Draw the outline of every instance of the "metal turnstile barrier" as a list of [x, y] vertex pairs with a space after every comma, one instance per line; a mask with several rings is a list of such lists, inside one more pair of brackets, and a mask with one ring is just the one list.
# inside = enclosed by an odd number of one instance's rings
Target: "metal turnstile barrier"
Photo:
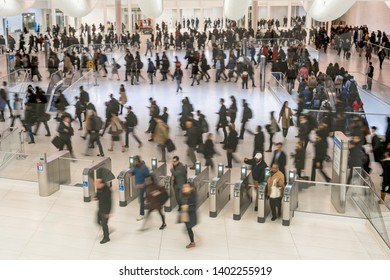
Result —
[[96, 172], [98, 169], [103, 167], [109, 169], [107, 170], [112, 170], [111, 163], [111, 158], [107, 157], [87, 168], [84, 168], [83, 173], [83, 196], [84, 202], [90, 202], [95, 195], [96, 194], [95, 183], [96, 176]]
[[172, 176], [168, 175], [164, 179], [164, 186], [166, 190], [169, 197], [169, 198], [165, 204], [164, 205], [164, 211], [166, 212], [170, 212], [177, 206], [177, 202], [175, 198], [174, 188], [173, 183]]
[[289, 172], [288, 184], [285, 188], [283, 197], [282, 202], [282, 225], [285, 226], [289, 226], [291, 220], [294, 215], [294, 211], [298, 208], [298, 187], [294, 184], [295, 180], [295, 171], [291, 170]]
[[233, 210], [233, 220], [240, 220], [242, 216], [245, 212], [252, 202], [252, 186], [250, 183], [252, 180], [251, 172], [250, 171], [247, 175], [247, 167], [242, 165], [241, 170], [241, 177], [239, 182], [235, 183], [234, 187]]
[[188, 183], [190, 183], [193, 187], [197, 195], [197, 203], [196, 207], [199, 208], [206, 200], [209, 196], [209, 187], [210, 183], [209, 178], [209, 169], [208, 167], [202, 168], [200, 162], [196, 162], [195, 167], [195, 175], [189, 178], [188, 179]]
[[139, 194], [139, 192], [135, 186], [135, 179], [132, 173], [132, 170], [134, 166], [134, 156], [130, 156], [129, 159], [129, 169], [126, 169], [120, 172], [117, 178], [118, 179], [119, 199], [119, 207], [123, 207], [127, 206], [130, 202], [137, 198]]
[[224, 173], [223, 165], [219, 163], [218, 168], [218, 175], [210, 182], [210, 186], [209, 205], [210, 206], [209, 213], [209, 217], [216, 217], [230, 199], [230, 187], [231, 174], [231, 170], [229, 169]]
[[70, 161], [62, 158], [70, 158], [70, 154], [69, 151], [58, 151], [47, 157], [46, 153], [42, 154], [38, 163], [37, 164], [38, 177], [39, 193], [40, 196], [49, 196], [59, 190], [61, 184], [69, 184], [71, 180]]
[[265, 181], [260, 183], [259, 185], [258, 192], [258, 214], [257, 219], [258, 223], [264, 223], [270, 212], [270, 208], [269, 203], [266, 202], [267, 190], [267, 180], [270, 172], [270, 168], [266, 168], [265, 171]]

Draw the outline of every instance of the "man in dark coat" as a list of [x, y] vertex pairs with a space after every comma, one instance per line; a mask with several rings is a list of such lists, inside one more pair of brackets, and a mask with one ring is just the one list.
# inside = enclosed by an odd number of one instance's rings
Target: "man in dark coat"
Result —
[[382, 143], [376, 133], [377, 128], [376, 126], [372, 126], [371, 128], [372, 138], [371, 142], [372, 146], [372, 149], [374, 157], [375, 162], [379, 162], [382, 166], [382, 161], [384, 152]]
[[259, 210], [258, 209], [258, 190], [259, 184], [261, 184], [265, 179], [265, 169], [267, 168], [267, 164], [263, 161], [262, 157], [262, 153], [258, 153], [253, 157], [255, 158], [251, 159], [245, 158], [244, 160], [245, 164], [251, 165], [252, 176], [255, 186], [256, 195], [255, 204], [255, 211]]
[[253, 157], [257, 154], [255, 153], [259, 153], [263, 154], [264, 152], [264, 133], [262, 132], [262, 128], [259, 124], [259, 126], [257, 126], [255, 135], [254, 140], [254, 144]]
[[277, 163], [279, 167], [279, 171], [283, 173], [285, 177], [284, 177], [286, 182], [286, 173], [285, 168], [287, 160], [285, 152], [283, 150], [283, 144], [280, 142], [276, 144], [276, 148], [277, 148], [274, 152], [272, 160], [270, 165], [271, 167], [273, 163]]
[[252, 117], [252, 110], [249, 108], [247, 103], [245, 99], [243, 101], [243, 113], [241, 123], [242, 123], [240, 133], [239, 139], [244, 139], [245, 128], [246, 124]]
[[320, 134], [316, 134], [316, 140], [314, 144], [315, 150], [315, 156], [313, 160], [311, 175], [311, 181], [315, 181], [316, 173], [316, 169], [319, 169], [321, 173], [324, 177], [327, 182], [331, 182], [331, 178], [324, 172], [323, 167], [323, 162], [325, 159], [327, 151], [328, 145], [326, 139], [322, 139]]
[[187, 154], [188, 154], [193, 165], [189, 168], [191, 169], [195, 169], [195, 164], [197, 160], [196, 157], [195, 152], [196, 148], [199, 143], [199, 131], [197, 127], [193, 125], [193, 122], [189, 121], [188, 120], [185, 124], [187, 132], [187, 139], [186, 143], [188, 146]]
[[172, 175], [174, 190], [177, 203], [179, 207], [179, 212], [181, 209], [182, 202], [181, 197], [182, 187], [187, 181], [187, 170], [185, 166], [181, 163], [178, 156], [174, 156], [172, 159], [172, 166], [170, 170], [170, 171]]
[[217, 125], [217, 129], [216, 130], [218, 134], [220, 128], [222, 128], [223, 129], [224, 137], [223, 141], [220, 143], [225, 145], [227, 136], [226, 126], [228, 125], [227, 116], [227, 110], [225, 105], [224, 104], [224, 99], [222, 98], [221, 97], [220, 102], [221, 106], [219, 111], [216, 113], [220, 116], [219, 117]]
[[226, 140], [226, 144], [224, 146], [225, 151], [226, 149], [227, 155], [227, 160], [228, 162], [227, 166], [224, 167], [228, 168], [232, 168], [232, 161], [233, 159], [235, 160], [233, 161], [238, 162], [233, 156], [233, 154], [236, 150], [238, 143], [238, 134], [235, 129], [233, 124], [230, 124], [229, 127], [229, 133]]
[[112, 202], [111, 199], [111, 192], [110, 188], [106, 182], [104, 176], [99, 176], [99, 172], [97, 172], [97, 177], [95, 181], [95, 186], [97, 190], [95, 200], [99, 200], [99, 207], [97, 215], [97, 220], [98, 224], [102, 226], [103, 232], [103, 238], [100, 242], [101, 245], [110, 241], [109, 235], [108, 220], [110, 215]]
[[68, 150], [70, 153], [72, 157], [74, 157], [71, 140], [71, 138], [74, 134], [74, 131], [72, 127], [71, 126], [71, 119], [69, 115], [64, 115], [64, 116], [58, 127], [59, 138], [61, 139], [63, 143], [59, 150], [63, 150], [64, 146], [66, 145]]

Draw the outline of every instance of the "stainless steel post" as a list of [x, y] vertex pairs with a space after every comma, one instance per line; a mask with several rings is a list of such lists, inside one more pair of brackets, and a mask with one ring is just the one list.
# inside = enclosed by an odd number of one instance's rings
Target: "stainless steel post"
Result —
[[259, 65], [260, 71], [259, 70], [260, 76], [260, 90], [264, 92], [265, 90], [265, 79], [266, 79], [265, 75], [266, 57], [263, 55], [260, 56], [260, 61]]

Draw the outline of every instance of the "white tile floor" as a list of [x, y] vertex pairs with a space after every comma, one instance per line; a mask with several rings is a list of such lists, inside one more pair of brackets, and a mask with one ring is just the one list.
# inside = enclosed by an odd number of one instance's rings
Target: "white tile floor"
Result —
[[[7, 259], [390, 259], [390, 250], [382, 242], [366, 220], [297, 213], [290, 227], [282, 227], [280, 220], [272, 223], [269, 219], [263, 224], [257, 224], [255, 211], [248, 209], [241, 221], [232, 221], [232, 203], [228, 204], [217, 218], [209, 218], [207, 201], [199, 210], [200, 221], [195, 230], [197, 248], [190, 250], [185, 249], [188, 239], [182, 224], [176, 224], [176, 211], [166, 214], [168, 227], [163, 231], [158, 231], [159, 217], [154, 213], [150, 230], [141, 233], [136, 230], [141, 226], [135, 220], [138, 209], [137, 200], [124, 208], [118, 206], [117, 190], [114, 191], [114, 212], [109, 224], [112, 231], [111, 242], [100, 246], [101, 230], [95, 223], [96, 203], [83, 203], [81, 188], [65, 186], [58, 192], [49, 197], [39, 197], [35, 164], [39, 154], [43, 152], [52, 153], [55, 149], [44, 135], [44, 128], [40, 128], [35, 145], [25, 145], [25, 151], [28, 156], [25, 160], [14, 159], [5, 167], [0, 170], [0, 177], [25, 181], [0, 180], [0, 259]], [[191, 88], [188, 69], [183, 84], [184, 92], [177, 96], [175, 83], [171, 81], [162, 82], [158, 81], [152, 86], [142, 79], [140, 85], [132, 86], [126, 82], [128, 105], [132, 105], [139, 118], [138, 134], [145, 145], [140, 150], [130, 137], [130, 149], [123, 154], [117, 145], [114, 152], [107, 152], [111, 137], [106, 133], [102, 141], [106, 155], [112, 158], [114, 173], [118, 174], [120, 170], [127, 168], [129, 155], [140, 154], [149, 165], [152, 156], [160, 156], [154, 142], [147, 142], [147, 135], [143, 134], [148, 125], [148, 97], [154, 97], [161, 108], [167, 106], [170, 114], [169, 121], [172, 137], [178, 149], [175, 154], [179, 155], [184, 163], [191, 163], [186, 156], [185, 138], [177, 123], [181, 99], [188, 95], [196, 110], [200, 109], [206, 115], [212, 132], [217, 119], [215, 112], [219, 109], [218, 98], [225, 97], [226, 105], [230, 105], [229, 95], [235, 95], [238, 101], [239, 111], [236, 123], [239, 130], [242, 111], [241, 99], [247, 99], [254, 113], [254, 119], [247, 124], [247, 128], [254, 130], [258, 124], [265, 126], [268, 122], [269, 111], [279, 112], [280, 104], [270, 92], [260, 92], [259, 87], [242, 90], [240, 84], [211, 81]], [[118, 96], [119, 82], [99, 78], [99, 87], [85, 86], [100, 115], [104, 117], [104, 101], [108, 100], [109, 92]], [[338, 57], [331, 51], [329, 55], [320, 54], [320, 67], [323, 71], [329, 63], [337, 61], [352, 71], [360, 70], [362, 65], [357, 57], [348, 62]], [[76, 130], [73, 143], [77, 159], [97, 161], [97, 157], [83, 155], [86, 143], [80, 138], [81, 132], [77, 131], [78, 125], [74, 123]], [[237, 156], [240, 160], [252, 154], [253, 137], [247, 134], [238, 149]], [[81, 183], [81, 170], [90, 163], [84, 161], [72, 163], [72, 184]], [[296, 132], [293, 127], [284, 141], [286, 154], [293, 152]], [[388, 73], [390, 65], [386, 59], [382, 73], [376, 72], [376, 77], [388, 83], [383, 73]], [[214, 161], [226, 164], [226, 158], [220, 144], [215, 144], [220, 154]], [[313, 152], [309, 144], [307, 156], [306, 174], [310, 171]], [[233, 165], [232, 182], [238, 179], [241, 162]], [[176, 55], [183, 60], [184, 52], [169, 51], [171, 59]], [[380, 179], [376, 168], [372, 177], [378, 184]], [[55, 134], [56, 122], [50, 121], [51, 132]], [[271, 159], [271, 153], [265, 153], [265, 159], [268, 164]], [[215, 135], [215, 143], [222, 141], [222, 135]], [[282, 135], [277, 135], [273, 141], [283, 141]], [[287, 168], [293, 168], [293, 162], [289, 158]], [[6, 128], [7, 123], [0, 123], [0, 129]], [[326, 162], [326, 170], [330, 173], [330, 164]], [[120, 74], [123, 80], [124, 74], [122, 66]], [[209, 74], [215, 75], [212, 69]]]

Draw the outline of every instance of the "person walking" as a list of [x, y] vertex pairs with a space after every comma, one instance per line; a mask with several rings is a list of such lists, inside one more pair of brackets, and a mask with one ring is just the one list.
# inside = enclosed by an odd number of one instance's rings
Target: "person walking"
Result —
[[70, 153], [71, 157], [74, 158], [73, 150], [71, 140], [71, 138], [74, 134], [73, 128], [71, 126], [71, 119], [69, 115], [64, 115], [59, 125], [57, 130], [59, 134], [59, 138], [61, 139], [62, 143], [61, 148], [60, 146], [59, 150], [62, 151], [65, 145]]
[[297, 178], [300, 179], [302, 178], [302, 170], [304, 170], [305, 166], [305, 157], [306, 151], [303, 146], [304, 146], [304, 143], [302, 141], [298, 141], [296, 144], [295, 149], [295, 153], [292, 153], [291, 156], [292, 157], [294, 158], [294, 163], [296, 170]]
[[236, 152], [237, 147], [238, 143], [238, 134], [235, 129], [233, 124], [230, 124], [229, 127], [229, 133], [227, 137], [226, 143], [224, 146], [225, 151], [226, 149], [227, 157], [227, 165], [224, 167], [228, 168], [232, 168], [232, 160], [234, 159], [235, 162], [238, 162], [238, 160], [234, 158], [233, 153]]
[[270, 114], [270, 124], [266, 125], [266, 129], [269, 134], [269, 149], [265, 151], [268, 152], [272, 152], [273, 138], [275, 133], [280, 131], [280, 129], [278, 125], [274, 116], [274, 111], [271, 111]]
[[162, 207], [163, 205], [161, 201], [160, 202], [160, 197], [162, 193], [166, 192], [165, 187], [159, 186], [157, 182], [157, 178], [154, 175], [150, 174], [145, 179], [145, 187], [146, 189], [145, 194], [146, 192], [145, 204], [148, 210], [145, 217], [141, 230], [146, 230], [146, 224], [150, 215], [154, 210], [158, 211], [162, 221], [162, 224], [159, 229], [162, 230], [166, 227], [165, 218], [165, 217], [162, 211]]
[[284, 102], [279, 114], [279, 117], [278, 124], [281, 120], [282, 129], [283, 133], [283, 137], [286, 138], [288, 133], [289, 127], [293, 125], [292, 119], [293, 113], [291, 109], [288, 105], [288, 101], [286, 101]]
[[265, 170], [267, 167], [267, 165], [263, 159], [262, 153], [256, 153], [253, 158], [253, 159], [244, 158], [244, 163], [250, 165], [251, 167], [252, 177], [254, 182], [256, 195], [255, 202], [255, 206], [254, 210], [258, 212], [258, 190], [259, 186], [265, 179]]
[[242, 123], [240, 131], [239, 139], [243, 140], [244, 139], [245, 127], [247, 122], [253, 117], [252, 112], [253, 111], [249, 108], [248, 104], [244, 98], [243, 100], [243, 113], [241, 123]]
[[199, 136], [200, 136], [198, 127], [194, 126], [192, 121], [186, 121], [185, 125], [186, 127], [187, 135], [187, 139], [186, 143], [188, 146], [187, 154], [190, 158], [192, 165], [189, 169], [195, 169], [195, 165], [196, 161], [197, 161], [195, 152], [196, 148], [200, 143], [199, 142]]
[[[96, 156], [99, 156], [104, 157], [104, 153], [101, 142], [100, 141], [100, 136], [99, 132], [103, 125], [103, 122], [100, 117], [99, 117], [95, 111], [91, 110], [89, 114], [89, 135], [90, 133], [89, 143], [87, 147], [87, 149], [94, 147], [95, 142], [97, 145], [99, 150], [99, 154]], [[88, 154], [88, 153], [89, 152], [85, 153]]]
[[224, 104], [224, 100], [222, 97], [220, 100], [221, 108], [220, 106], [219, 112], [215, 113], [219, 115], [219, 119], [218, 121], [216, 130], [218, 134], [220, 128], [222, 128], [223, 129], [224, 137], [223, 141], [219, 143], [224, 144], [226, 143], [227, 135], [226, 126], [228, 125], [227, 116], [227, 112], [226, 107]]
[[215, 167], [212, 159], [215, 154], [217, 153], [215, 150], [213, 140], [213, 134], [208, 132], [207, 139], [204, 144], [203, 153], [205, 160], [205, 166], [210, 166], [211, 170], [214, 170]]
[[182, 87], [181, 86], [183, 76], [183, 72], [181, 68], [179, 67], [181, 66], [177, 67], [176, 68], [174, 72], [173, 76], [176, 80], [177, 86], [176, 94], [177, 93], [180, 91], [178, 90], [183, 91]]
[[378, 56], [380, 64], [380, 69], [382, 69], [383, 62], [386, 57], [386, 53], [384, 48], [380, 48], [382, 49], [378, 52]]
[[125, 150], [122, 139], [121, 140], [121, 135], [123, 131], [122, 123], [116, 114], [112, 112], [111, 115], [109, 132], [107, 133], [111, 134], [111, 145], [108, 151], [113, 151], [114, 146], [114, 142], [120, 142], [120, 146], [122, 147], [122, 152], [125, 152]]
[[197, 215], [196, 211], [197, 205], [197, 201], [196, 194], [193, 187], [187, 183], [183, 185], [182, 194], [182, 208], [179, 215], [179, 221], [184, 222], [189, 236], [190, 242], [186, 247], [187, 249], [192, 248], [196, 246], [194, 239], [193, 227], [197, 224]]
[[140, 148], [142, 147], [142, 143], [138, 137], [135, 133], [135, 128], [138, 124], [138, 119], [137, 117], [132, 110], [132, 106], [128, 106], [127, 109], [127, 113], [125, 121], [126, 126], [125, 139], [125, 144], [124, 148], [129, 148], [129, 134], [131, 133], [133, 137], [137, 142], [138, 144], [138, 148]]
[[181, 200], [182, 192], [182, 188], [185, 183], [187, 183], [187, 168], [180, 161], [178, 156], [174, 156], [172, 159], [172, 165], [170, 170], [172, 177], [175, 196], [178, 206], [178, 211], [181, 211], [182, 199]]
[[390, 193], [390, 152], [388, 151], [387, 150], [384, 154], [384, 159], [382, 160], [383, 172], [383, 177], [381, 193], [381, 198], [384, 202], [387, 193]]
[[315, 150], [315, 154], [312, 165], [311, 176], [311, 181], [315, 181], [316, 175], [316, 169], [319, 169], [321, 173], [327, 182], [331, 182], [331, 178], [324, 172], [323, 167], [323, 162], [325, 159], [327, 152], [328, 144], [326, 140], [321, 138], [321, 135], [317, 134], [316, 133], [316, 137], [314, 145]]
[[373, 68], [372, 62], [369, 62], [369, 64], [367, 72], [367, 89], [370, 90], [372, 89], [372, 83], [374, 71], [374, 66]]
[[119, 115], [122, 115], [124, 106], [125, 106], [128, 100], [127, 99], [126, 90], [123, 84], [120, 85], [119, 93], [120, 97], [119, 98], [120, 110]]
[[[273, 163], [271, 166], [269, 176], [267, 180], [267, 197], [269, 197], [269, 201], [272, 214], [272, 216], [271, 220], [274, 221], [278, 218], [276, 217], [281, 217], [281, 211], [282, 203], [281, 205], [282, 198], [284, 191], [285, 181], [283, 173], [279, 171], [279, 167], [277, 163]], [[277, 213], [276, 208], [278, 208], [278, 212]]]
[[100, 173], [98, 168], [95, 182], [95, 186], [97, 190], [96, 192], [96, 196], [94, 199], [99, 201], [99, 206], [97, 214], [97, 223], [102, 226], [103, 234], [103, 238], [100, 242], [100, 244], [104, 244], [110, 241], [109, 235], [108, 222], [110, 215], [112, 205], [112, 201], [111, 190], [106, 181], [105, 183], [104, 177]]
[[134, 176], [136, 189], [137, 188], [139, 191], [139, 204], [140, 202], [139, 217], [135, 220], [140, 221], [144, 219], [145, 211], [145, 190], [146, 192], [145, 184], [145, 180], [150, 174], [149, 168], [145, 165], [145, 162], [141, 160], [140, 156], [136, 155], [133, 159], [134, 159], [134, 166], [131, 172], [131, 175]]
[[232, 96], [230, 96], [231, 102], [232, 102], [228, 109], [227, 114], [230, 118], [230, 123], [233, 124], [235, 123], [236, 118], [238, 109], [237, 107], [237, 103], [235, 98], [232, 94]]
[[155, 117], [156, 126], [155, 129], [155, 135], [154, 140], [157, 144], [161, 151], [161, 158], [160, 162], [166, 162], [166, 143], [169, 138], [169, 126], [165, 123], [164, 123], [160, 117]]
[[280, 142], [275, 144], [277, 149], [274, 152], [270, 166], [272, 166], [272, 164], [277, 163], [278, 165], [278, 170], [283, 173], [285, 179], [287, 178], [286, 174], [285, 167], [287, 163], [287, 158], [285, 153], [283, 150], [283, 144]]
[[153, 76], [155, 76], [155, 73], [157, 69], [156, 68], [154, 64], [150, 58], [148, 58], [148, 61], [147, 74], [150, 80], [150, 84], [153, 85]]

